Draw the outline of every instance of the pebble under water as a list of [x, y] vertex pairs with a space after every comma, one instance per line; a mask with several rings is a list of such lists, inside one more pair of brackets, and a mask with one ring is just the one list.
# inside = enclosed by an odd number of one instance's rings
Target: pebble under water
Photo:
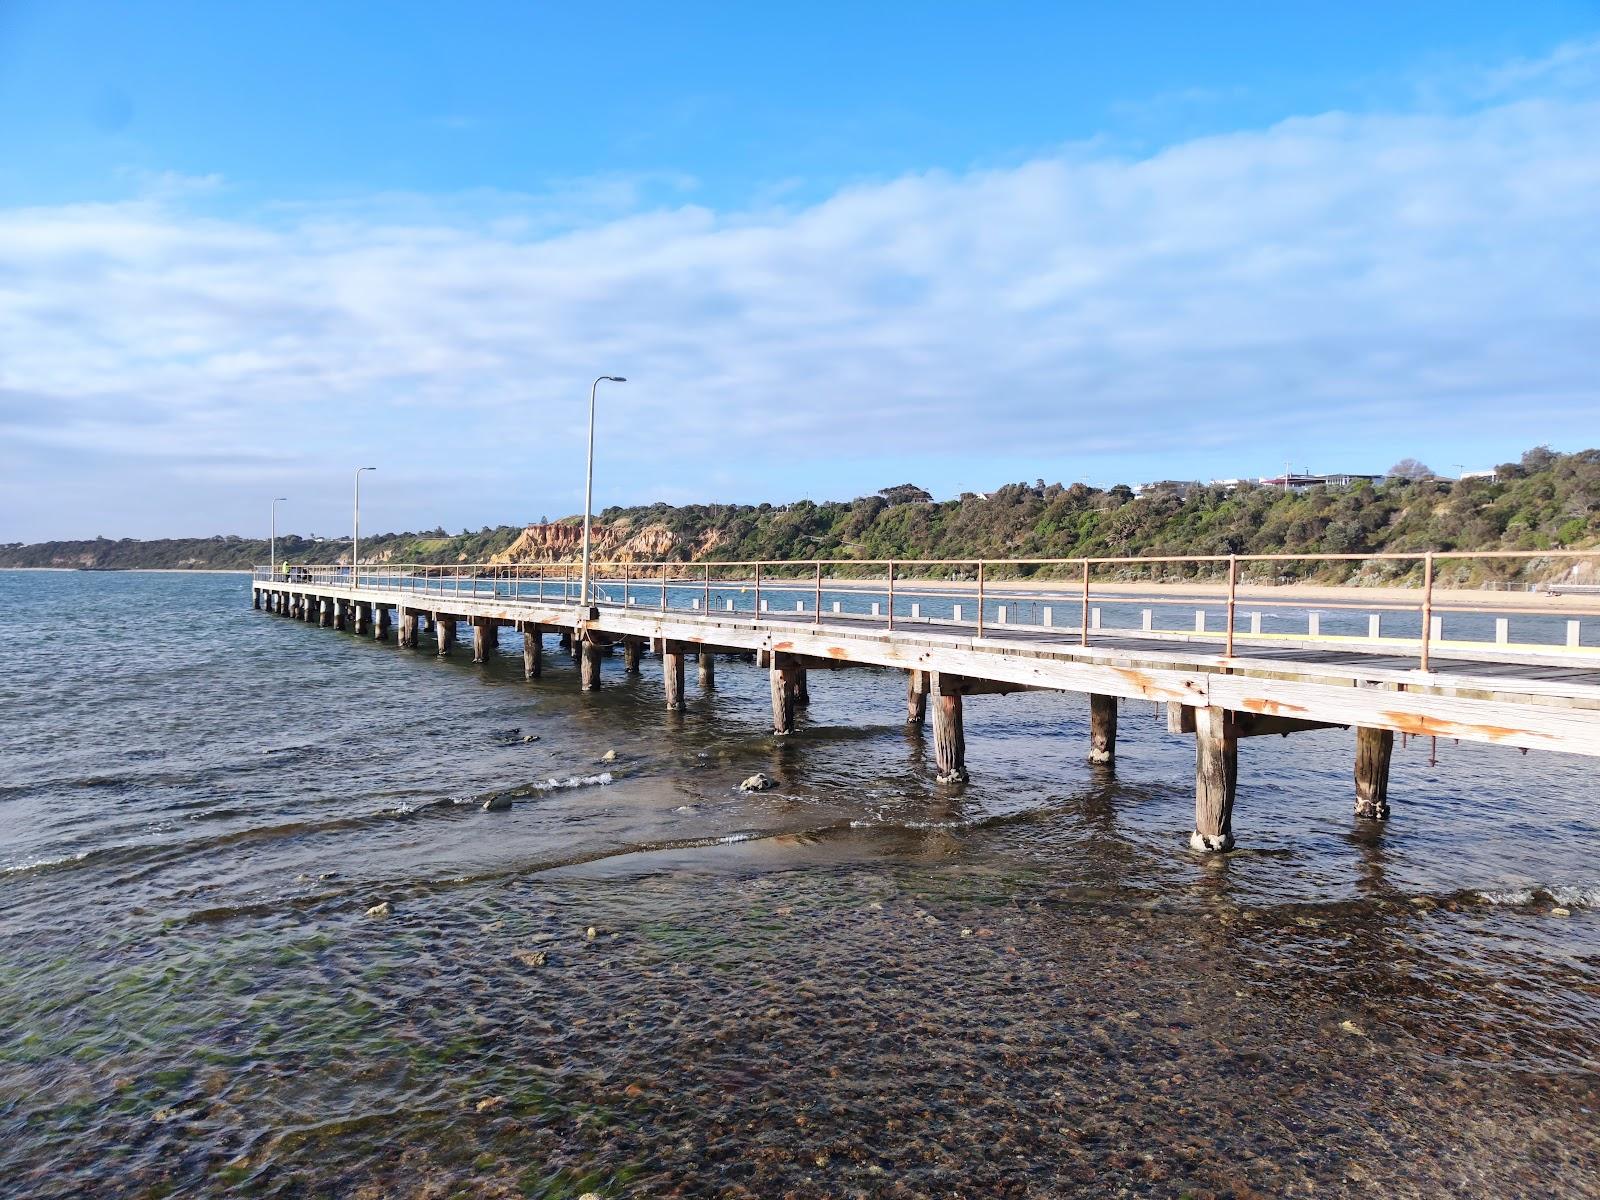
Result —
[[[1397, 746], [1386, 828], [1351, 818], [1353, 734], [1336, 730], [1242, 743], [1234, 855], [1192, 854], [1193, 749], [1150, 704], [1124, 703], [1115, 772], [1088, 765], [1085, 699], [1037, 693], [967, 703], [969, 786], [936, 784], [929, 736], [904, 728], [904, 676], [867, 669], [813, 674], [798, 734], [772, 738], [765, 672], [724, 661], [711, 694], [689, 682], [687, 712], [664, 713], [656, 659], [635, 679], [607, 657], [601, 693], [580, 694], [572, 661], [548, 640], [544, 680], [526, 683], [511, 639], [488, 667], [375, 642], [251, 610], [243, 575], [0, 573], [0, 622], [12, 661], [0, 688], [0, 1194], [20, 1196], [1194, 1196], [1595, 1196], [1600, 1190], [1600, 836], [1592, 761], [1455, 744]], [[779, 785], [744, 795], [738, 781], [761, 770]]]

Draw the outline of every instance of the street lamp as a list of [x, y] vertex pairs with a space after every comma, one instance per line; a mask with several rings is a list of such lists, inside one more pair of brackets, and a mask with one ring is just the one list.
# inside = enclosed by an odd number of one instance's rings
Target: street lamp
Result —
[[271, 505], [271, 536], [269, 556], [269, 578], [276, 578], [275, 546], [276, 538], [276, 505], [288, 498], [279, 497], [272, 500]]
[[354, 514], [351, 565], [351, 588], [358, 587], [359, 536], [360, 522], [360, 476], [363, 472], [376, 471], [377, 468], [368, 466], [356, 469], [354, 476]]
[[625, 377], [601, 376], [592, 383], [589, 413], [588, 445], [582, 554], [581, 604], [592, 613], [590, 598], [591, 522], [596, 390], [599, 382], [605, 381], [621, 383], [626, 381]]

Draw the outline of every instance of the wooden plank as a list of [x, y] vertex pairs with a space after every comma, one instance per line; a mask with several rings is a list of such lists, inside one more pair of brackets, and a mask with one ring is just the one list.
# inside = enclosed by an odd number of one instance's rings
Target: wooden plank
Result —
[[1282, 681], [1262, 682], [1248, 677], [1212, 676], [1208, 694], [1212, 705], [1230, 710], [1384, 729], [1420, 736], [1439, 736], [1504, 745], [1600, 755], [1600, 721], [1593, 712], [1553, 706], [1497, 702], [1411, 692], [1396, 692]]

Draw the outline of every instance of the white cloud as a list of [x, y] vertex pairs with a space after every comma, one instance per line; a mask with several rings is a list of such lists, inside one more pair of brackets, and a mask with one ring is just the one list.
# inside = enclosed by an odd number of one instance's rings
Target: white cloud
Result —
[[[115, 523], [74, 509], [71, 452], [130, 483], [191, 467], [185, 502], [233, 513], [215, 470], [329, 472], [358, 448], [458, 501], [502, 474], [474, 510], [487, 520], [571, 509], [569, 481], [548, 485], [527, 455], [580, 453], [581, 394], [594, 374], [616, 370], [634, 380], [612, 400], [610, 461], [628, 460], [613, 496], [679, 493], [716, 459], [735, 468], [743, 499], [791, 483], [797, 466], [912, 458], [1038, 460], [1040, 475], [1093, 473], [1092, 459], [1189, 464], [1204, 446], [1217, 475], [1276, 465], [1282, 448], [1354, 448], [1423, 431], [1471, 429], [1510, 450], [1582, 427], [1596, 416], [1600, 297], [1600, 105], [1567, 86], [1585, 55], [1507, 67], [1493, 106], [1458, 113], [1328, 114], [1186, 143], [1138, 160], [1078, 149], [1005, 169], [919, 175], [846, 189], [815, 207], [719, 212], [687, 203], [572, 223], [583, 197], [608, 211], [640, 201], [641, 183], [621, 175], [539, 199], [278, 208], [257, 218], [200, 216], [188, 188], [169, 181], [126, 203], [0, 211], [0, 424], [14, 481], [51, 504], [52, 533]], [[1564, 82], [1557, 95], [1504, 94], [1554, 70]], [[1509, 428], [1514, 413], [1540, 413], [1540, 427]]]

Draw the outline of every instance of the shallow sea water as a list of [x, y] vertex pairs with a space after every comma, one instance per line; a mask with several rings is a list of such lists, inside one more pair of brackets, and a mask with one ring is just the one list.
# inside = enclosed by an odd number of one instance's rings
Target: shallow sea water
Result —
[[[600, 694], [579, 693], [572, 663], [549, 639], [543, 681], [523, 682], [519, 645], [483, 668], [252, 611], [243, 576], [0, 574], [0, 624], [12, 657], [0, 694], [0, 1195], [523, 1196], [1600, 1195], [1600, 830], [1592, 762], [1455, 744], [1397, 748], [1387, 828], [1363, 828], [1350, 817], [1352, 734], [1331, 731], [1244, 743], [1235, 823], [1242, 850], [1217, 860], [1190, 854], [1193, 750], [1150, 705], [1124, 705], [1116, 771], [1089, 767], [1084, 700], [1050, 694], [976, 698], [967, 704], [969, 786], [934, 783], [930, 739], [903, 726], [903, 678], [867, 669], [814, 674], [798, 734], [770, 737], [765, 673], [724, 659], [714, 693], [689, 685], [688, 712], [664, 713], [657, 661], [632, 679], [609, 657]], [[781, 786], [750, 797], [735, 785], [759, 769]], [[508, 813], [480, 807], [501, 792], [515, 797]]]

